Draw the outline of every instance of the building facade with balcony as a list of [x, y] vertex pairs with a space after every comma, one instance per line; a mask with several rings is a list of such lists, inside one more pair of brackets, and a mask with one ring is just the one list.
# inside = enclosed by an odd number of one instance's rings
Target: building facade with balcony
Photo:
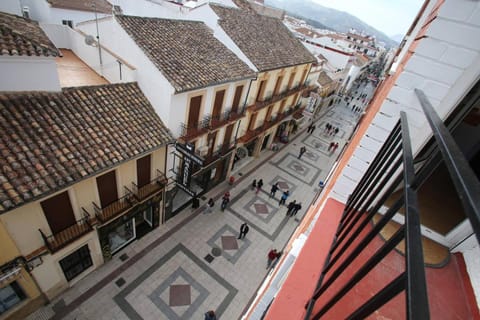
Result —
[[291, 131], [298, 128], [297, 120], [303, 117], [299, 101], [302, 93], [307, 87], [306, 82], [311, 66], [315, 59], [278, 19], [263, 16], [247, 11], [225, 6], [210, 4], [209, 6], [215, 14], [214, 19], [209, 22], [220, 33], [226, 34], [234, 44], [230, 45], [240, 51], [246, 59], [258, 72], [256, 80], [252, 82], [247, 99], [247, 117], [241, 124], [239, 142], [247, 149], [250, 156], [256, 156], [263, 150], [271, 146], [276, 140], [286, 142]]
[[34, 280], [29, 272], [30, 267], [20, 253], [15, 243], [2, 223], [0, 221], [0, 315], [0, 319], [18, 319], [23, 318], [31, 312], [44, 304], [45, 300], [42, 295]]
[[21, 261], [25, 261], [41, 292], [49, 300], [101, 265], [123, 247], [154, 229], [164, 220], [167, 144], [172, 143], [173, 138], [141, 91], [136, 83], [120, 84], [65, 88], [58, 92], [2, 92], [0, 100], [1, 110], [1, 157], [0, 221], [15, 244]]
[[[188, 183], [177, 186], [172, 185], [167, 206], [168, 217], [172, 216], [185, 206], [196, 196], [202, 194], [224, 180], [228, 173], [241, 119], [245, 118], [245, 101], [255, 72], [217, 39], [213, 35], [210, 29], [201, 21], [178, 20], [159, 18], [146, 18], [120, 15], [99, 21], [99, 27], [103, 33], [112, 35], [102, 42], [110, 50], [135, 65], [139, 85], [154, 106], [156, 111], [177, 139], [177, 143], [183, 146], [187, 143], [194, 148], [193, 152], [201, 161], [195, 165], [189, 173]], [[169, 159], [169, 175], [178, 180], [184, 172], [184, 154], [178, 152]], [[78, 27], [88, 34], [94, 32], [95, 22], [80, 23]]]
[[[409, 40], [397, 55], [402, 56], [395, 73], [385, 79], [377, 90], [351, 142], [340, 157], [325, 186], [313, 202], [305, 218], [285, 249], [281, 262], [267, 278], [247, 317], [251, 319], [359, 319], [370, 318], [415, 319], [478, 319], [480, 302], [479, 261], [480, 220], [479, 145], [480, 42], [471, 40], [479, 31], [480, 4], [475, 1], [425, 1], [407, 36]], [[443, 258], [436, 263], [431, 262], [441, 251]], [[463, 59], [457, 59], [461, 52]]]

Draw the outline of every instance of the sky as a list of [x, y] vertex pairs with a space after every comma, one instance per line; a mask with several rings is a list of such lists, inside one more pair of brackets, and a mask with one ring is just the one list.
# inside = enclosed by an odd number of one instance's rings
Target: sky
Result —
[[347, 12], [357, 17], [368, 24], [389, 36], [400, 34], [404, 35], [410, 26], [424, 1], [425, 0], [312, 0], [323, 6]]

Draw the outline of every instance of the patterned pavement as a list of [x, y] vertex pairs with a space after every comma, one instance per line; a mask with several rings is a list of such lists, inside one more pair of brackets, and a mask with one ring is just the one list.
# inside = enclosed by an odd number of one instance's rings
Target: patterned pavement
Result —
[[[289, 144], [279, 151], [264, 151], [259, 158], [236, 173], [236, 183], [233, 188], [224, 183], [209, 192], [206, 197], [217, 199], [213, 212], [206, 213], [204, 205], [195, 210], [188, 208], [139, 240], [126, 247], [109, 262], [87, 276], [42, 309], [31, 315], [28, 319], [170, 319], [203, 319], [203, 314], [208, 310], [215, 310], [219, 319], [239, 319], [245, 311], [266, 275], [267, 254], [273, 247], [280, 251], [288, 241], [315, 195], [319, 181], [324, 180], [355, 125], [358, 115], [354, 113], [341, 102], [315, 123], [317, 127], [313, 134], [307, 134], [304, 128]], [[302, 203], [302, 210], [294, 217], [286, 216], [286, 206], [279, 206], [279, 197], [286, 188], [291, 192], [286, 204], [293, 200]], [[233, 197], [225, 211], [220, 210], [220, 199], [227, 188]], [[257, 194], [249, 188], [253, 179], [264, 179], [264, 189]], [[237, 239], [240, 225], [245, 221], [251, 229], [244, 239]], [[339, 132], [334, 136], [326, 133], [323, 128], [327, 122], [339, 128]], [[270, 198], [270, 186], [277, 181], [280, 187], [274, 198]], [[339, 143], [340, 147], [334, 152], [328, 150], [331, 141]], [[298, 160], [298, 154], [303, 145], [308, 151]]]

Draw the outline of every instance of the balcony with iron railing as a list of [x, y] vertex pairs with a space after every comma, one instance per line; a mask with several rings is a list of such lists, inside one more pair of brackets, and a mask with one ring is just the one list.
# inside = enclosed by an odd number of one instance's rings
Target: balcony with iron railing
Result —
[[48, 236], [44, 234], [40, 228], [39, 231], [46, 246], [51, 253], [56, 252], [78, 239], [84, 235], [92, 231], [93, 229], [90, 219], [90, 215], [82, 206], [82, 218], [76, 221], [76, 223], [60, 231]]
[[198, 137], [199, 136], [204, 134], [208, 132], [210, 127], [210, 123], [211, 119], [209, 115], [206, 115], [201, 121], [197, 122], [192, 125], [188, 126], [190, 125], [183, 123], [180, 124], [180, 139], [187, 141], [189, 141]]
[[136, 198], [134, 194], [131, 190], [124, 186], [124, 196], [111, 203], [103, 208], [99, 206], [94, 202], [92, 202], [96, 218], [102, 223], [104, 223], [119, 216], [126, 211], [132, 207], [137, 202]]
[[168, 181], [164, 173], [163, 174], [160, 170], [156, 170], [156, 177], [144, 186], [138, 187], [139, 186], [132, 181], [132, 190], [133, 194], [138, 201], [142, 201], [148, 198], [152, 195], [164, 189], [168, 182]]
[[231, 111], [233, 110], [229, 108], [220, 114], [221, 115], [210, 116], [210, 122], [209, 129], [212, 130], [218, 129], [220, 127], [230, 123], [239, 119], [245, 116], [245, 109], [243, 108], [238, 108], [237, 110]]
[[[473, 312], [466, 298], [467, 286], [457, 283], [464, 280], [465, 275], [458, 271], [456, 261], [444, 274], [440, 270], [449, 265], [427, 269], [424, 262], [424, 253], [420, 223], [420, 212], [417, 199], [419, 190], [442, 161], [447, 167], [451, 181], [462, 204], [464, 212], [473, 229], [473, 235], [480, 244], [480, 182], [454, 139], [421, 90], [415, 89], [416, 93], [433, 134], [429, 156], [419, 165], [413, 157], [412, 144], [406, 113], [400, 111], [400, 119], [371, 163], [344, 206], [332, 200], [327, 200], [324, 209], [315, 225], [283, 286], [267, 309], [265, 319], [276, 319], [285, 313], [287, 300], [289, 310], [296, 309], [304, 320], [319, 319], [363, 319], [372, 317], [410, 319], [450, 318], [451, 308], [458, 308], [465, 315]], [[405, 222], [395, 229], [390, 237], [383, 239], [380, 234], [391, 222], [402, 207], [405, 215]], [[373, 225], [373, 219], [396, 190], [402, 190], [402, 194]], [[311, 274], [304, 268], [315, 260], [317, 265], [308, 270], [317, 270], [317, 283], [312, 283]], [[334, 241], [330, 243], [320, 241], [327, 238]], [[398, 254], [398, 248], [402, 248], [404, 256]], [[297, 297], [294, 302], [290, 297], [293, 293]], [[445, 301], [454, 300], [451, 305]], [[297, 290], [303, 285], [305, 290]]]
[[257, 111], [262, 109], [285, 98], [303, 90], [307, 88], [307, 86], [305, 85], [298, 85], [289, 89], [286, 89], [280, 93], [276, 94], [274, 94], [271, 92], [267, 93], [266, 97], [262, 100], [256, 101], [247, 107], [248, 110], [253, 111]]

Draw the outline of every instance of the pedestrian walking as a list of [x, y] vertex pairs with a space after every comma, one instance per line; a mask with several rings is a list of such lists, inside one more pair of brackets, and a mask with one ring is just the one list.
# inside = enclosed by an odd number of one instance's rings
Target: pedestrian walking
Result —
[[326, 123], [325, 127], [324, 132], [328, 131], [329, 127], [329, 123]]
[[305, 145], [304, 147], [303, 145], [300, 149], [299, 156], [298, 154], [298, 159], [300, 159], [306, 151]]
[[222, 198], [221, 210], [224, 211], [226, 207], [230, 201], [230, 195], [229, 190], [228, 192], [227, 190]]
[[286, 215], [289, 216], [292, 214], [296, 204], [296, 200], [291, 201], [287, 207], [287, 210]]
[[354, 105], [353, 103], [351, 111], [354, 112], [356, 105], [355, 107], [355, 103]]
[[329, 135], [332, 136], [334, 134], [336, 127], [332, 127], [330, 131], [329, 130]]
[[296, 216], [296, 215], [301, 208], [302, 208], [301, 203], [296, 203], [298, 204], [295, 204], [292, 211], [291, 216]]
[[251, 190], [254, 190], [256, 188], [257, 184], [257, 183], [256, 179], [254, 179], [251, 186]]
[[270, 267], [275, 260], [280, 256], [276, 249], [272, 249], [268, 254], [267, 266], [266, 269], [270, 268]]
[[334, 131], [334, 136], [336, 136], [337, 135], [339, 131], [338, 127], [336, 127]]
[[310, 133], [311, 135], [313, 133], [316, 128], [316, 125], [313, 125], [311, 130]]
[[217, 318], [215, 312], [212, 310], [210, 310], [205, 313], [205, 315], [204, 320], [217, 320]]
[[210, 198], [207, 203], [207, 213], [211, 213], [213, 210], [214, 204], [214, 200], [211, 198]]
[[239, 239], [245, 238], [246, 235], [249, 231], [249, 227], [245, 221], [241, 226], [240, 228], [240, 232], [238, 238]]
[[263, 184], [263, 180], [261, 178], [257, 183], [257, 187], [256, 194], [258, 194], [262, 188]]
[[312, 131], [313, 124], [310, 124], [307, 129], [307, 133], [310, 133], [311, 129]]
[[287, 191], [284, 191], [280, 199], [279, 204], [280, 205], [285, 205], [285, 203], [290, 194], [289, 190], [285, 190]]
[[333, 148], [333, 152], [335, 152], [339, 145], [338, 142], [334, 144]]
[[279, 188], [278, 186], [278, 182], [277, 182], [273, 184], [271, 188], [270, 194], [270, 198], [274, 198], [275, 196], [275, 194]]
[[336, 144], [332, 141], [329, 146], [328, 151], [332, 151], [331, 150], [334, 146]]

